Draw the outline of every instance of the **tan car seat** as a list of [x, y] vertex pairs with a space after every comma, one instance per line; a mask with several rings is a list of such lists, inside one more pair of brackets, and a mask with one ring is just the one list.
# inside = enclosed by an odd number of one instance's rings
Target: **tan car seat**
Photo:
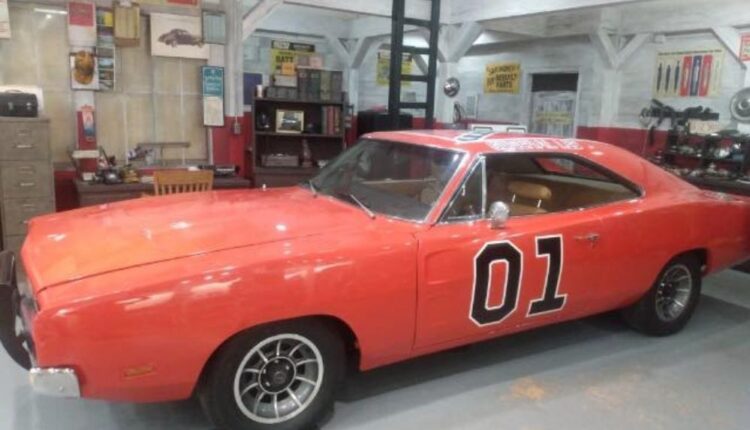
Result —
[[510, 206], [510, 210], [511, 216], [531, 215], [547, 213], [547, 210], [543, 207], [546, 201], [548, 203], [552, 196], [551, 190], [547, 187], [543, 185], [527, 182], [513, 181], [508, 184], [508, 190], [512, 195]]

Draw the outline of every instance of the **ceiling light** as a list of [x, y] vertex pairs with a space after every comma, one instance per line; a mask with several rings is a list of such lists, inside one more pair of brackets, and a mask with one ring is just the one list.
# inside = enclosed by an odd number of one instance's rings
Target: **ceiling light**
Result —
[[40, 8], [34, 8], [34, 11], [39, 13], [54, 14], [63, 15], [67, 15], [68, 11], [60, 9]]

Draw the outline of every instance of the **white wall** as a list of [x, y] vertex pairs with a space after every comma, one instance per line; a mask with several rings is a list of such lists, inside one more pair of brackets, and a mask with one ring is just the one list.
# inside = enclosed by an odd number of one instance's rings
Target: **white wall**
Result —
[[654, 71], [657, 54], [661, 52], [671, 52], [687, 50], [725, 49], [720, 94], [712, 98], [690, 97], [660, 98], [659, 100], [678, 109], [696, 106], [704, 106], [720, 113], [720, 122], [728, 124], [731, 119], [729, 104], [732, 97], [744, 84], [744, 71], [738, 62], [724, 47], [713, 34], [707, 33], [690, 35], [669, 36], [665, 43], [660, 44], [649, 42], [639, 49], [621, 69], [621, 91], [615, 125], [623, 127], [639, 127], [638, 116], [642, 108], [647, 106], [653, 96], [652, 91], [654, 84]]
[[[572, 37], [561, 39], [549, 39], [484, 47], [470, 51], [468, 55], [458, 62], [458, 77], [461, 82], [462, 88], [457, 100], [464, 105], [468, 96], [479, 95], [478, 119], [492, 121], [505, 121], [528, 123], [530, 112], [530, 91], [531, 75], [535, 73], [556, 72], [576, 72], [580, 74], [579, 83], [580, 101], [578, 111], [578, 125], [587, 125], [598, 121], [601, 88], [599, 73], [603, 64], [587, 37]], [[484, 74], [486, 65], [495, 62], [517, 62], [521, 64], [522, 76], [520, 94], [484, 94]]]

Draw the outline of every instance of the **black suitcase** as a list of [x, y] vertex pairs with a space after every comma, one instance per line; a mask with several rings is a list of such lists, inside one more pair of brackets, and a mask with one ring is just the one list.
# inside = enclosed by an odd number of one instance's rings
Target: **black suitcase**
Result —
[[38, 101], [35, 94], [27, 93], [16, 91], [8, 91], [4, 92], [0, 92], [0, 116], [13, 117], [38, 117]]

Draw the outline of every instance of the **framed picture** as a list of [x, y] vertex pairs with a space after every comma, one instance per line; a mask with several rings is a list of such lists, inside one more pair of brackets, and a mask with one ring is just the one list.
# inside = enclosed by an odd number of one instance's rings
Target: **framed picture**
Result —
[[304, 126], [304, 111], [284, 110], [280, 109], [276, 111], [276, 132], [281, 133], [302, 133]]
[[99, 90], [99, 81], [98, 60], [94, 48], [88, 47], [74, 48], [70, 55], [71, 88], [74, 90]]
[[211, 44], [226, 44], [226, 15], [222, 12], [204, 10], [202, 13], [203, 35], [204, 43]]
[[155, 13], [151, 13], [151, 52], [153, 56], [159, 56], [200, 59], [207, 59], [209, 54], [208, 46], [203, 43], [201, 16], [187, 16]]

